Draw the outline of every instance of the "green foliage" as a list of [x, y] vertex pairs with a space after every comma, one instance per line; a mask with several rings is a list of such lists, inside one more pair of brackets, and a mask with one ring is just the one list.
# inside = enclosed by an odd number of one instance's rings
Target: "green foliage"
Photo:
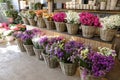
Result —
[[33, 6], [33, 9], [36, 10], [40, 10], [42, 7], [42, 5], [39, 1], [37, 4], [36, 2]]
[[17, 18], [18, 14], [19, 13], [15, 10], [7, 10], [6, 12], [5, 10], [5, 15], [10, 18], [14, 18], [13, 19]]
[[31, 10], [26, 12], [27, 18], [34, 19], [36, 14], [35, 13], [35, 12]]
[[20, 16], [16, 16], [18, 17], [14, 20], [14, 24], [18, 24], [21, 23], [22, 25], [23, 22], [21, 17]]

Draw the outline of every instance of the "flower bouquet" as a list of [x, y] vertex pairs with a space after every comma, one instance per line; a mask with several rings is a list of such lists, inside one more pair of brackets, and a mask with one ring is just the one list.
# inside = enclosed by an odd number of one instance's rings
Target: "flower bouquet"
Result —
[[82, 25], [81, 24], [82, 29], [82, 33], [83, 37], [90, 38], [92, 38], [94, 35], [97, 27], [101, 27], [101, 25], [98, 17], [93, 14], [86, 12], [81, 12], [83, 13], [79, 14], [80, 18], [81, 19], [79, 19]]
[[99, 48], [98, 52], [95, 52], [90, 49], [86, 48], [80, 51], [80, 70], [81, 80], [101, 80], [101, 78], [102, 78], [113, 68], [115, 59], [114, 59], [116, 55], [115, 51], [105, 47], [101, 48]]
[[66, 24], [68, 33], [70, 34], [74, 34], [73, 35], [78, 33], [79, 27], [79, 16], [77, 12], [74, 12], [70, 11], [66, 13], [66, 17], [67, 23]]
[[30, 25], [35, 26], [36, 26], [35, 16], [36, 16], [35, 12], [31, 10], [30, 10], [26, 12], [27, 18], [30, 24]]
[[33, 47], [32, 38], [40, 33], [40, 30], [38, 29], [34, 29], [30, 30], [26, 30], [25, 33], [24, 31], [21, 37], [21, 39], [23, 42], [25, 48], [27, 52], [27, 54], [29, 54], [31, 56], [35, 55], [34, 50], [33, 52]]
[[[48, 65], [49, 68], [55, 68], [58, 67], [58, 61], [56, 55], [54, 54], [54, 49], [56, 46], [63, 41], [63, 38], [60, 37], [49, 37], [49, 38], [47, 38], [47, 40], [45, 42], [47, 42], [47, 44], [45, 43], [46, 44], [45, 54], [44, 53], [42, 54], [46, 64]], [[45, 38], [44, 38], [45, 39]], [[47, 41], [48, 40], [48, 41]]]
[[57, 46], [54, 52], [57, 56], [60, 61], [60, 66], [62, 70], [62, 72], [66, 75], [71, 76], [75, 74], [77, 68], [78, 58], [79, 52], [78, 54], [78, 49], [82, 49], [84, 47], [82, 43], [79, 43], [75, 41], [71, 41], [67, 42], [68, 43], [58, 45], [58, 48]]
[[43, 17], [43, 13], [46, 13], [48, 11], [46, 10], [39, 10], [35, 11], [37, 18], [37, 25], [42, 28], [45, 28], [46, 26], [45, 22], [42, 17]]
[[29, 25], [29, 20], [28, 22], [26, 11], [22, 11], [18, 14], [21, 16], [23, 23]]
[[20, 31], [24, 32], [26, 30], [26, 26], [22, 24], [16, 24], [18, 25], [12, 24], [10, 24], [10, 29], [16, 31]]
[[120, 16], [118, 15], [113, 15], [108, 17], [102, 18], [101, 19], [101, 23], [103, 27], [100, 29], [100, 38], [104, 41], [112, 41], [115, 36], [116, 33], [118, 28], [120, 27]]
[[32, 40], [34, 48], [33, 46], [34, 53], [35, 51], [36, 56], [38, 59], [39, 60], [43, 60], [43, 58], [42, 54], [44, 50], [42, 45], [39, 44], [40, 37], [34, 37]]
[[65, 21], [66, 15], [64, 12], [59, 12], [61, 13], [55, 13], [53, 17], [54, 22], [55, 20], [56, 30], [59, 32], [64, 32], [66, 29]]
[[52, 30], [50, 29], [55, 29], [55, 24], [53, 20], [53, 13], [49, 14], [47, 13], [43, 13], [43, 17], [45, 21], [47, 29]]

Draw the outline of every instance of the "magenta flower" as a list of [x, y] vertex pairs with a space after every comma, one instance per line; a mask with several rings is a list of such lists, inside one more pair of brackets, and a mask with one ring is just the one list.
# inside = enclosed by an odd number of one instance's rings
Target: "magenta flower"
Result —
[[81, 12], [83, 13], [79, 14], [80, 18], [79, 20], [81, 23], [82, 24], [88, 26], [101, 27], [102, 27], [100, 21], [98, 17], [93, 14], [86, 12]]
[[55, 15], [53, 17], [54, 21], [59, 22], [64, 22], [66, 17], [66, 14], [64, 12], [60, 12], [60, 13], [53, 14]]

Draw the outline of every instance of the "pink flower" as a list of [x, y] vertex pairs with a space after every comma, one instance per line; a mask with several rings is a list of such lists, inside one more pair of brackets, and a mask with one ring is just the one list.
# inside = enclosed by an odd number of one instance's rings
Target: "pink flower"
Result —
[[59, 22], [64, 22], [66, 17], [66, 14], [64, 12], [60, 12], [60, 13], [53, 14], [55, 15], [53, 17], [54, 21]]
[[79, 14], [80, 18], [79, 20], [81, 23], [81, 24], [89, 26], [100, 27], [102, 27], [100, 21], [98, 17], [90, 13], [86, 12], [81, 12], [83, 13]]

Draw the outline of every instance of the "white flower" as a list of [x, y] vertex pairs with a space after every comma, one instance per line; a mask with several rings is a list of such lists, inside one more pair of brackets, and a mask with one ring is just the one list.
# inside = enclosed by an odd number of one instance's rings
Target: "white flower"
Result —
[[69, 11], [65, 14], [67, 15], [66, 19], [68, 23], [79, 24], [79, 14], [77, 12]]
[[3, 36], [7, 36], [11, 35], [14, 31], [12, 30], [8, 30], [3, 32]]
[[120, 15], [114, 15], [107, 17], [99, 19], [101, 20], [102, 27], [103, 25], [103, 30], [112, 29], [118, 29], [116, 28], [120, 27]]

